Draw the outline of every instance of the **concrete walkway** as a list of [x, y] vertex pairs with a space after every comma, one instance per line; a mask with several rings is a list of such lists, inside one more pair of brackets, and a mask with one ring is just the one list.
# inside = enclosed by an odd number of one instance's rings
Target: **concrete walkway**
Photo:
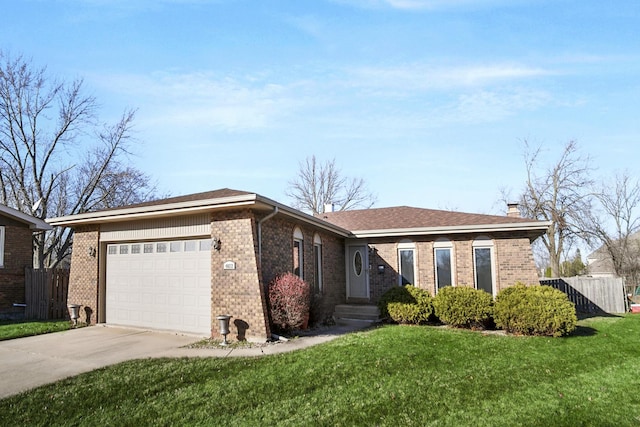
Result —
[[360, 329], [364, 326], [339, 326], [313, 331], [307, 336], [300, 337], [284, 342], [271, 343], [260, 346], [229, 348], [184, 348], [202, 339], [191, 335], [98, 325], [84, 328], [49, 334], [4, 341], [0, 341], [0, 399], [46, 384], [106, 366], [134, 359], [169, 357], [252, 357], [293, 351], [332, 340], [346, 333]]

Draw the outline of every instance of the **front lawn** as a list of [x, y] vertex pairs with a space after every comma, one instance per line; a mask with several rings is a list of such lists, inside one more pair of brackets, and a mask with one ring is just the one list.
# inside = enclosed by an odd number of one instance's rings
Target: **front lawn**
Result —
[[71, 328], [71, 323], [67, 320], [58, 320], [54, 321], [42, 321], [6, 322], [0, 322], [0, 341], [18, 338], [67, 330]]
[[640, 344], [640, 316], [628, 315], [624, 317], [595, 318], [581, 321], [577, 333], [567, 338], [515, 337], [431, 327], [389, 326], [346, 336], [325, 344], [292, 353], [252, 359], [160, 359], [128, 362], [86, 374], [0, 401], [0, 425], [193, 425], [252, 426], [256, 425], [327, 426], [518, 426], [631, 426], [640, 424]]

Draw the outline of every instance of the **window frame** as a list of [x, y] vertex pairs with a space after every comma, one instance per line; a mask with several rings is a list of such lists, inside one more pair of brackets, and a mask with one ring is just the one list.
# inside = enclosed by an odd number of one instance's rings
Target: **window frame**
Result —
[[[293, 234], [293, 251], [292, 255], [293, 261], [293, 274], [304, 280], [304, 235], [299, 227], [295, 227]], [[296, 273], [296, 264], [298, 267]]]
[[323, 290], [323, 261], [322, 244], [322, 240], [320, 236], [316, 233], [314, 236], [313, 254], [314, 262], [314, 292], [317, 294], [321, 294]]
[[[434, 263], [435, 285], [435, 294], [442, 288], [448, 286], [456, 286], [455, 254], [454, 245], [452, 241], [446, 238], [442, 238], [437, 240], [433, 245], [434, 255]], [[450, 285], [440, 286], [439, 282], [440, 278], [438, 264], [438, 251], [449, 251], [449, 257]]]
[[489, 250], [489, 266], [491, 277], [491, 295], [495, 297], [496, 295], [496, 279], [495, 256], [495, 246], [493, 241], [490, 237], [482, 236], [477, 238], [472, 243], [473, 257], [474, 289], [487, 290], [483, 288], [479, 288], [477, 256], [477, 250]]
[[6, 230], [4, 225], [3, 225], [1, 226], [0, 227], [0, 268], [4, 268], [4, 264], [5, 240], [5, 236]]
[[[404, 240], [397, 244], [398, 270], [398, 286], [404, 286], [410, 284], [417, 287], [418, 286], [417, 273], [417, 261], [416, 246], [414, 242], [406, 240]], [[412, 256], [413, 282], [404, 283], [404, 278], [402, 264], [402, 252], [411, 252]]]

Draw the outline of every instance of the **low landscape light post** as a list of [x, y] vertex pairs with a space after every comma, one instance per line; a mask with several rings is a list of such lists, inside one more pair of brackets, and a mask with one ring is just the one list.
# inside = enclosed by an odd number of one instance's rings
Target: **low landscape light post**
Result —
[[230, 330], [229, 331], [229, 326], [230, 318], [233, 316], [225, 315], [220, 315], [216, 317], [219, 322], [220, 332], [220, 334], [224, 336], [222, 337], [224, 338], [222, 343], [221, 344], [222, 346], [226, 346], [228, 345], [227, 338], [227, 334], [229, 334]]
[[69, 304], [68, 307], [70, 311], [70, 317], [72, 321], [74, 326], [77, 326], [77, 320], [79, 317], [79, 308], [82, 306], [78, 304]]

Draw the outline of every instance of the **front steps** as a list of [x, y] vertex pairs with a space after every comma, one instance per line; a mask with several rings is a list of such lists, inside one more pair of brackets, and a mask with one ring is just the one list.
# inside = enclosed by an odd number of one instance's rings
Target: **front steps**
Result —
[[381, 321], [378, 307], [374, 305], [368, 305], [342, 304], [336, 306], [333, 316], [334, 319], [337, 324], [346, 325], [363, 325], [379, 323]]

